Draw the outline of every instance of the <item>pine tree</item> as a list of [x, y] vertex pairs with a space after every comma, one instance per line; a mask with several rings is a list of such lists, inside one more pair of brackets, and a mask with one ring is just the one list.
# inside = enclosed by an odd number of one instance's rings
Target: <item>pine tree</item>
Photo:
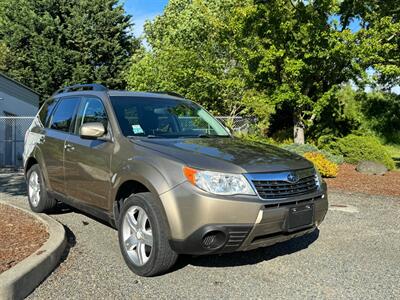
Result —
[[3, 46], [10, 53], [4, 61], [2, 67], [3, 72], [29, 86], [45, 96], [49, 95], [59, 88], [68, 84], [97, 82], [105, 84], [112, 88], [123, 88], [125, 84], [122, 74], [128, 63], [129, 59], [138, 46], [138, 41], [131, 34], [131, 17], [125, 14], [123, 7], [115, 0], [97, 0], [93, 1], [81, 0], [18, 0], [12, 1], [0, 0], [0, 40]]
[[104, 84], [110, 88], [125, 88], [125, 83], [123, 74], [129, 61], [134, 49], [138, 48], [139, 44], [138, 40], [132, 38], [129, 31], [132, 25], [130, 16], [126, 15], [118, 0], [81, 0], [76, 2], [71, 8], [71, 14], [66, 23], [67, 48], [72, 51], [72, 60], [73, 68], [72, 75], [70, 79], [71, 83], [90, 82], [96, 82]]

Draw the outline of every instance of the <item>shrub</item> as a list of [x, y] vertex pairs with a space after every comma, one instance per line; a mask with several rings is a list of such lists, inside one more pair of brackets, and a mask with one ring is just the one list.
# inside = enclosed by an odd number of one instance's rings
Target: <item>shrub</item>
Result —
[[304, 154], [304, 157], [314, 163], [314, 165], [318, 170], [323, 177], [336, 177], [338, 173], [339, 167], [338, 169], [338, 165], [328, 160], [322, 153], [318, 152], [308, 152]]
[[379, 162], [383, 164], [390, 170], [394, 168], [395, 166], [394, 162], [386, 148], [380, 142], [376, 137], [370, 136], [359, 136], [352, 134], [342, 138], [338, 139], [336, 142], [332, 142], [326, 145], [326, 150], [334, 154], [339, 154], [343, 155], [346, 162], [354, 164], [364, 160]]
[[291, 144], [289, 145], [285, 145], [281, 147], [284, 149], [290, 151], [302, 156], [306, 153], [309, 152], [317, 152], [318, 150], [319, 149], [315, 146], [310, 144]]
[[284, 128], [282, 129], [281, 129], [272, 134], [272, 136], [273, 140], [281, 144], [289, 144], [293, 143], [293, 128]]
[[333, 154], [328, 151], [324, 149], [317, 151], [322, 154], [330, 161], [334, 163], [339, 165], [343, 164], [345, 160], [344, 159], [343, 155], [337, 155]]
[[317, 140], [317, 146], [320, 148], [322, 148], [328, 144], [337, 140], [337, 137], [335, 135], [331, 134], [327, 134], [325, 135], [321, 135]]
[[330, 161], [336, 164], [341, 164], [345, 161], [342, 155], [335, 155], [326, 150], [319, 150], [316, 146], [309, 144], [303, 144], [305, 145], [299, 144], [291, 144], [289, 145], [285, 145], [281, 147], [284, 149], [293, 152], [302, 156], [304, 156], [305, 153], [310, 152], [317, 152], [322, 154]]
[[235, 136], [241, 139], [249, 141], [263, 143], [263, 144], [276, 145], [276, 141], [275, 141], [271, 138], [265, 137], [259, 136], [261, 135], [251, 134], [244, 134], [239, 133], [235, 134]]

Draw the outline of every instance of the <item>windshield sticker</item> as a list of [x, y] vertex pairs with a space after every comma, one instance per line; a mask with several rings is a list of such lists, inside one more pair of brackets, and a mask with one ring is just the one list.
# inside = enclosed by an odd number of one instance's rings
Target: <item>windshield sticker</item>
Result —
[[132, 129], [134, 134], [143, 134], [144, 132], [142, 128], [139, 124], [135, 125], [132, 125]]

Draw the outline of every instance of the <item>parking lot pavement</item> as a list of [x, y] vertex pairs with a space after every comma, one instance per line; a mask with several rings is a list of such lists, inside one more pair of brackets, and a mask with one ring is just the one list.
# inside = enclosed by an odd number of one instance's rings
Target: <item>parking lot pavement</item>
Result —
[[[210, 256], [196, 257], [182, 256], [173, 271], [165, 275], [153, 278], [141, 278], [130, 272], [124, 263], [118, 247], [117, 233], [114, 229], [79, 212], [65, 207], [52, 216], [66, 226], [68, 233], [70, 246], [61, 265], [30, 295], [28, 299], [110, 299], [117, 298], [140, 299], [162, 298], [187, 299], [203, 299], [220, 298], [224, 299], [255, 298], [303, 299], [314, 298], [341, 299], [347, 298], [368, 299], [400, 299], [400, 200], [384, 197], [331, 192], [330, 197], [331, 206], [325, 221], [321, 226], [319, 231], [307, 236], [270, 247], [247, 252]], [[26, 197], [15, 191], [0, 193], [0, 199], [11, 201], [19, 205], [26, 206]]]

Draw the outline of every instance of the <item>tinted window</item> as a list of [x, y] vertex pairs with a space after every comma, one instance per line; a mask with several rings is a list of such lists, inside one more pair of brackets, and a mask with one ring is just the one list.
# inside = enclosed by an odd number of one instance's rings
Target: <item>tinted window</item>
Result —
[[116, 96], [118, 97], [110, 97], [114, 109], [121, 129], [125, 136], [139, 136], [173, 138], [180, 137], [202, 137], [205, 135], [209, 136], [228, 137], [230, 136], [222, 125], [201, 107], [193, 102], [186, 100], [147, 98]]
[[66, 99], [62, 99], [58, 106], [57, 106], [53, 115], [51, 119], [51, 123], [50, 128], [53, 129], [68, 132], [70, 128], [72, 121], [73, 120], [75, 111], [81, 99], [77, 98], [64, 98]]
[[46, 127], [48, 124], [49, 119], [52, 112], [57, 103], [57, 100], [59, 99], [50, 99], [44, 103], [39, 113], [39, 117], [40, 119], [42, 124]]
[[80, 110], [78, 114], [76, 128], [75, 132], [79, 132], [79, 128], [86, 123], [99, 122], [103, 124], [106, 130], [108, 125], [108, 120], [106, 112], [103, 104], [100, 99], [94, 98], [89, 98], [85, 100], [85, 101]]

